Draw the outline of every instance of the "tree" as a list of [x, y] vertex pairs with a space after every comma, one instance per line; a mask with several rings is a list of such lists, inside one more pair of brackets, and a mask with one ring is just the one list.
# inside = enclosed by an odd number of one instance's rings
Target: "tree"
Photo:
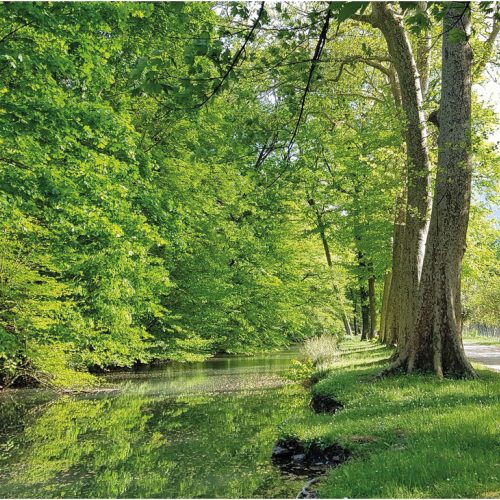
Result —
[[398, 77], [401, 103], [406, 119], [407, 175], [405, 226], [401, 244], [396, 234], [394, 239], [397, 247], [401, 245], [402, 273], [397, 273], [392, 281], [393, 293], [393, 303], [389, 307], [390, 314], [397, 310], [397, 337], [399, 346], [404, 344], [414, 323], [417, 305], [417, 293], [422, 266], [428, 226], [428, 213], [430, 206], [430, 166], [427, 142], [427, 126], [423, 106], [423, 95], [419, 71], [408, 34], [405, 29], [401, 18], [387, 2], [371, 2], [371, 15], [355, 16], [360, 20], [366, 22], [379, 29], [383, 34]]
[[404, 366], [407, 371], [419, 370], [428, 371], [433, 370], [439, 378], [445, 375], [464, 376], [474, 376], [474, 372], [464, 352], [461, 337], [462, 324], [461, 295], [461, 268], [465, 247], [471, 195], [471, 86], [472, 52], [469, 39], [471, 34], [470, 7], [468, 3], [456, 3], [446, 4], [443, 25], [442, 70], [442, 87], [439, 114], [438, 166], [430, 226], [418, 299], [418, 313], [412, 335], [391, 369]]

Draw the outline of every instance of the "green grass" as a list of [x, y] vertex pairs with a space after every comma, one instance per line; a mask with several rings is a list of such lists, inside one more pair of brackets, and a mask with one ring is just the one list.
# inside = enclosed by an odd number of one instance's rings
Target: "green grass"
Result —
[[333, 470], [320, 482], [319, 497], [342, 498], [421, 498], [500, 497], [500, 375], [478, 367], [480, 380], [438, 380], [430, 376], [415, 375], [375, 379], [390, 354], [389, 350], [379, 345], [349, 340], [342, 345], [342, 354], [337, 367], [313, 388], [314, 393], [330, 395], [340, 400], [346, 407], [335, 415], [309, 415], [288, 420], [280, 430], [285, 437], [295, 436], [303, 440], [320, 439], [325, 445], [336, 442], [348, 447], [353, 453], [352, 460]]
[[472, 343], [486, 345], [499, 345], [500, 347], [500, 338], [496, 337], [491, 337], [481, 336], [477, 335], [479, 336], [465, 336], [463, 340], [464, 340], [465, 343]]

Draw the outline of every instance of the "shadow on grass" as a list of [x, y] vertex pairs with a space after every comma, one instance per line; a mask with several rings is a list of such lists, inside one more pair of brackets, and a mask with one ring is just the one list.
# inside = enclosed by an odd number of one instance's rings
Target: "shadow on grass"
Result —
[[320, 491], [321, 495], [328, 498], [345, 497], [363, 498], [388, 497], [400, 498], [415, 497], [438, 497], [448, 498], [484, 496], [483, 492], [496, 492], [498, 444], [495, 440], [495, 420], [500, 403], [500, 375], [487, 369], [478, 369], [478, 380], [438, 379], [431, 374], [412, 374], [376, 377], [388, 363], [388, 359], [378, 359], [387, 347], [376, 345], [354, 346], [354, 349], [343, 351], [338, 365], [314, 387], [313, 393], [338, 398], [344, 403], [344, 409], [334, 415], [319, 415], [311, 413], [289, 421], [288, 434], [307, 440], [319, 439], [325, 444], [338, 443], [352, 451], [353, 459], [330, 473]]

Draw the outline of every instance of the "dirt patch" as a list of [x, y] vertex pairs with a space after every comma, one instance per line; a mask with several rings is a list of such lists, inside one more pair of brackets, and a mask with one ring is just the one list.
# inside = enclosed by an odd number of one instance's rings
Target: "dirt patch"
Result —
[[281, 439], [276, 442], [272, 452], [272, 461], [276, 465], [284, 472], [299, 476], [314, 477], [319, 476], [329, 469], [337, 466], [349, 459], [351, 455], [350, 451], [337, 444], [334, 444], [327, 447], [323, 447], [316, 441], [306, 444], [302, 443], [295, 439]]
[[333, 414], [340, 410], [344, 407], [342, 403], [335, 399], [329, 396], [319, 395], [314, 395], [311, 400], [310, 405], [313, 410], [317, 413], [328, 413]]
[[351, 436], [350, 441], [357, 443], [369, 443], [376, 442], [377, 438], [375, 436], [367, 435], [355, 435]]

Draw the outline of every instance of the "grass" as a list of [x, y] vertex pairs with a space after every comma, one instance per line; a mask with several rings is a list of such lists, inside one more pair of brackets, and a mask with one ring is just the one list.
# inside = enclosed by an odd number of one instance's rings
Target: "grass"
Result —
[[284, 438], [293, 436], [306, 441], [318, 438], [323, 444], [339, 443], [353, 451], [353, 459], [332, 471], [319, 484], [319, 497], [334, 498], [462, 498], [500, 497], [500, 374], [478, 368], [480, 380], [438, 380], [431, 376], [416, 375], [374, 379], [390, 354], [388, 349], [376, 344], [350, 340], [342, 344], [340, 360], [330, 374], [313, 387], [314, 393], [333, 396], [345, 405], [343, 410], [334, 415], [308, 415], [288, 420], [281, 429]]
[[482, 336], [476, 335], [478, 336], [465, 336], [464, 339], [463, 339], [465, 343], [472, 343], [486, 345], [495, 345], [500, 346], [500, 338], [498, 337], [492, 337]]

